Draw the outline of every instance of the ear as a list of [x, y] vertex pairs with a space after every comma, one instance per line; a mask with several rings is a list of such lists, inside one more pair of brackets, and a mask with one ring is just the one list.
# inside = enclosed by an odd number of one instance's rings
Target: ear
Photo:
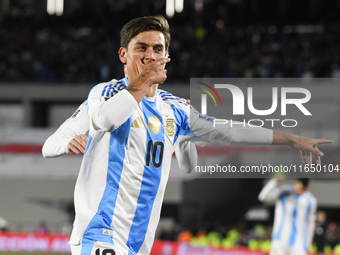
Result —
[[120, 47], [119, 52], [118, 51], [120, 61], [124, 64], [126, 64], [127, 60], [127, 49], [123, 47]]

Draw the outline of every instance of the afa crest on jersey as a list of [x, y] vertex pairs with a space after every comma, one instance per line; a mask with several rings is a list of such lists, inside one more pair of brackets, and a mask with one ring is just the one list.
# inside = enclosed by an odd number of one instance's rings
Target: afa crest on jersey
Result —
[[159, 118], [158, 118], [154, 116], [150, 116], [148, 119], [149, 124], [148, 126], [150, 131], [155, 135], [156, 135], [160, 132], [161, 128], [161, 124]]
[[165, 131], [167, 135], [171, 137], [172, 136], [173, 136], [175, 132], [175, 128], [174, 119], [172, 118], [167, 118], [166, 121]]
[[79, 109], [77, 109], [75, 113], [74, 111], [74, 113], [71, 117], [72, 119], [76, 119], [78, 115], [79, 117], [79, 113], [82, 111]]

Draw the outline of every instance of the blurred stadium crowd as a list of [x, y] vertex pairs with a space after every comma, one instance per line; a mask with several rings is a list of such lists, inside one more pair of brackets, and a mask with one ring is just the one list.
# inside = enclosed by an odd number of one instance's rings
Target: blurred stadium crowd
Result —
[[[229, 249], [242, 246], [247, 247], [251, 250], [258, 251], [269, 252], [271, 243], [271, 237], [272, 227], [259, 224], [254, 225], [252, 228], [247, 228], [245, 224], [240, 224], [226, 227], [217, 222], [212, 223], [206, 223], [205, 226], [199, 229], [192, 229], [184, 228], [179, 231], [174, 228], [171, 229], [162, 233], [161, 239], [166, 240], [182, 242], [188, 242], [195, 246], [205, 246], [209, 245], [215, 248]], [[340, 225], [334, 222], [326, 223], [326, 231], [322, 235], [325, 253], [332, 252], [332, 251], [336, 254], [340, 254]], [[311, 252], [315, 253], [316, 251], [317, 235], [314, 235], [314, 243]], [[316, 231], [320, 231], [317, 224]]]
[[[220, 19], [208, 28], [199, 22], [194, 26], [190, 23], [185, 24], [171, 25], [172, 41], [170, 48], [170, 56], [172, 61], [168, 66], [168, 82], [188, 82], [189, 77], [340, 77], [340, 24], [324, 25], [266, 26], [225, 26], [224, 21]], [[0, 26], [0, 37], [7, 39], [0, 42], [0, 81], [17, 82], [91, 82], [106, 81], [123, 75], [122, 66], [117, 57], [117, 53], [120, 45], [119, 40], [120, 25], [111, 24], [110, 28], [91, 26], [81, 27], [67, 23], [63, 24], [44, 23], [37, 26], [21, 21], [16, 20], [9, 26]]]

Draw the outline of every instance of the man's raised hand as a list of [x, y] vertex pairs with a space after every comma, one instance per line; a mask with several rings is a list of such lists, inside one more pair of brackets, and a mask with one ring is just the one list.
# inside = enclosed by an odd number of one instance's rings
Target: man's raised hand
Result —
[[168, 72], [164, 69], [164, 65], [170, 61], [170, 58], [162, 58], [162, 59], [144, 63], [143, 62], [139, 55], [135, 54], [133, 57], [135, 61], [137, 69], [137, 71], [141, 77], [142, 78], [146, 78], [151, 80], [153, 85], [154, 84], [160, 84], [164, 82], [167, 77], [166, 73]]

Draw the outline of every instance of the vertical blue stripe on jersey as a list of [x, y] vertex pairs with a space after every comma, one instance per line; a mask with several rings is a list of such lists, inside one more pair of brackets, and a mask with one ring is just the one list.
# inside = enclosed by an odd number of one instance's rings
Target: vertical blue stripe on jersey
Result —
[[[147, 126], [146, 149], [148, 148], [148, 143], [151, 139], [152, 143], [150, 158], [150, 162], [149, 166], [144, 166], [143, 180], [141, 184], [140, 193], [137, 202], [137, 206], [135, 214], [129, 234], [128, 240], [126, 244], [129, 248], [129, 254], [137, 254], [144, 241], [149, 224], [154, 202], [160, 184], [162, 169], [162, 164], [157, 168], [152, 164], [153, 158], [152, 152], [156, 141], [163, 143], [164, 147], [164, 128], [162, 124], [163, 123], [161, 114], [158, 111], [156, 102], [152, 102], [143, 98], [142, 103], [145, 121]], [[153, 134], [149, 129], [149, 117], [154, 116], [158, 118], [160, 122], [160, 130], [158, 134]], [[158, 164], [160, 157], [160, 149], [158, 145], [155, 159]], [[147, 150], [146, 152], [145, 159], [147, 158]]]
[[288, 195], [287, 194], [283, 194], [280, 199], [281, 199], [282, 208], [282, 212], [280, 224], [279, 228], [275, 234], [273, 235], [273, 239], [276, 240], [280, 238], [284, 224], [286, 209], [286, 203]]
[[311, 209], [311, 202], [309, 199], [308, 204], [308, 206], [306, 212], [304, 226], [304, 241], [303, 239], [304, 244], [304, 248], [307, 249], [308, 249], [307, 244], [308, 228], [308, 221]]
[[298, 208], [299, 196], [297, 195], [294, 196], [295, 203], [294, 210], [293, 208], [292, 223], [292, 228], [290, 237], [289, 242], [289, 246], [293, 246], [295, 242], [297, 231], [297, 220]]
[[127, 77], [121, 80], [124, 84], [126, 88], [129, 84], [128, 78]]
[[109, 149], [109, 153], [107, 175], [106, 186], [96, 214], [94, 216], [88, 226], [84, 234], [84, 238], [105, 242], [113, 244], [112, 236], [102, 234], [103, 229], [107, 229], [112, 230], [111, 225], [118, 193], [120, 180], [122, 172], [125, 155], [125, 149], [127, 141], [129, 137], [132, 119], [131, 116], [126, 122], [114, 131], [111, 134]]
[[106, 91], [107, 91], [108, 85], [106, 85], [103, 90], [101, 96], [104, 96]]
[[93, 137], [89, 135], [88, 138], [88, 142], [84, 153], [85, 155], [87, 151], [91, 144], [93, 138], [91, 138]]
[[[111, 97], [115, 94], [114, 93], [122, 90], [127, 86], [129, 85], [127, 78], [125, 78], [118, 81], [114, 84], [111, 83], [107, 85], [103, 88], [101, 96], [110, 97]], [[114, 79], [110, 81], [114, 81]], [[91, 90], [92, 92], [92, 89]]]
[[82, 239], [81, 248], [81, 254], [79, 255], [91, 255], [92, 247], [93, 249], [94, 243], [97, 241], [91, 240], [89, 240], [84, 238]]
[[189, 123], [189, 118], [185, 111], [182, 109], [178, 108], [173, 104], [172, 103], [171, 107], [173, 110], [174, 116], [177, 124], [176, 125], [176, 134], [175, 134], [173, 143], [174, 145], [177, 140], [179, 135], [186, 136], [190, 136], [192, 132], [189, 131], [191, 131]]
[[[110, 84], [108, 87], [107, 91], [106, 92], [106, 97], [110, 97], [110, 93], [113, 87], [113, 84]], [[116, 82], [116, 84], [117, 84], [117, 83]]]

